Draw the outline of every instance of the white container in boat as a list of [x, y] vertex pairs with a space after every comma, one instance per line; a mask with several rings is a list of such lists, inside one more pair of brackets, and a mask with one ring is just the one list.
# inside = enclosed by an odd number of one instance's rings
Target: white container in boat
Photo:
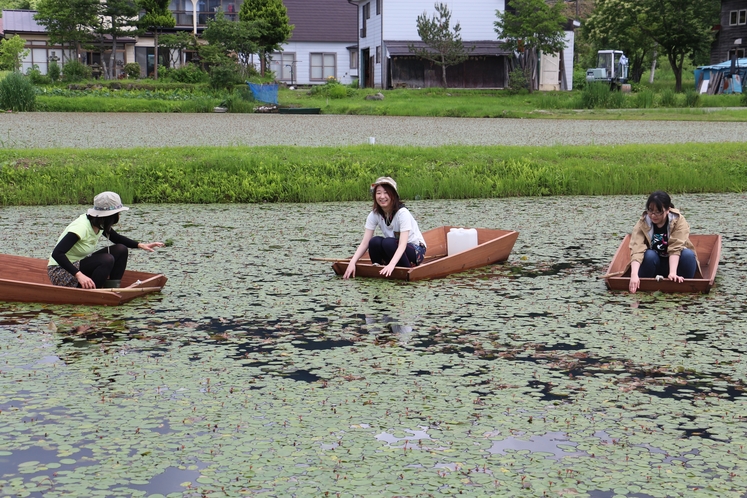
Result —
[[449, 256], [456, 254], [475, 247], [478, 245], [477, 231], [476, 229], [456, 228], [451, 228], [447, 236], [447, 252]]

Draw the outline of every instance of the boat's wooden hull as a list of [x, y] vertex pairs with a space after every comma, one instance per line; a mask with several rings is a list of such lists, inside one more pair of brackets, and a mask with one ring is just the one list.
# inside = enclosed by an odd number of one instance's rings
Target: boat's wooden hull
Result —
[[[472, 249], [448, 256], [447, 245], [447, 234], [452, 227], [444, 226], [422, 233], [427, 245], [426, 260], [419, 266], [412, 268], [396, 267], [389, 278], [411, 281], [443, 277], [455, 273], [507, 260], [519, 234], [515, 231], [477, 228], [478, 245]], [[365, 253], [356, 265], [356, 277], [386, 278], [379, 274], [383, 266], [373, 266]], [[349, 262], [343, 260], [333, 263], [333, 269], [337, 275], [343, 275], [347, 268]]]
[[167, 279], [164, 275], [129, 270], [125, 272], [119, 289], [86, 289], [55, 286], [50, 283], [47, 273], [47, 260], [18, 256], [0, 255], [0, 301], [34, 302], [56, 304], [99, 305], [119, 305], [153, 292], [159, 292], [166, 283]]
[[[717, 234], [699, 235], [690, 234], [690, 239], [695, 248], [701, 271], [692, 279], [687, 279], [682, 283], [678, 283], [664, 279], [646, 278], [641, 278], [639, 291], [659, 291], [669, 293], [708, 293], [713, 286], [721, 254], [721, 236]], [[607, 271], [607, 275], [612, 275], [604, 278], [607, 286], [610, 290], [629, 290], [630, 270], [622, 273], [630, 263], [630, 252], [629, 247], [630, 235], [626, 235], [617, 250]]]

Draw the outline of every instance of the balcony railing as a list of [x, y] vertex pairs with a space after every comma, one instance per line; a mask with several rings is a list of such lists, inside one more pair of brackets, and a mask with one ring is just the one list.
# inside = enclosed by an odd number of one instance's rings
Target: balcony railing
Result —
[[[175, 10], [171, 10], [175, 18], [177, 27], [193, 27], [193, 11]], [[203, 27], [207, 24], [207, 21], [215, 18], [216, 12], [203, 12], [197, 11], [197, 25]], [[227, 20], [235, 21], [239, 20], [237, 12], [232, 13], [224, 12], [224, 15]]]

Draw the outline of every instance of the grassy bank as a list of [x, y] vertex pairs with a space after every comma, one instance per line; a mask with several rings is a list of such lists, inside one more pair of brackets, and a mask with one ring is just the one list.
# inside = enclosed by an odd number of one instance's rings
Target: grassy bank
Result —
[[381, 175], [390, 175], [399, 181], [404, 199], [445, 198], [482, 198], [512, 196], [644, 194], [654, 189], [664, 189], [673, 193], [694, 192], [730, 192], [747, 190], [747, 143], [636, 145], [627, 146], [485, 147], [450, 146], [433, 148], [362, 146], [340, 148], [250, 147], [223, 148], [215, 147], [115, 150], [0, 150], [0, 205], [88, 204], [95, 193], [105, 190], [118, 191], [126, 202], [181, 203], [269, 202], [317, 202], [367, 199], [369, 182]]

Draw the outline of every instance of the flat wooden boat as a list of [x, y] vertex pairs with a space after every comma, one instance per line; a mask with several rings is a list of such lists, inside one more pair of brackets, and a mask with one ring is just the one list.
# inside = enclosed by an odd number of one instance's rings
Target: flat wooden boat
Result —
[[97, 305], [119, 305], [148, 294], [161, 291], [167, 280], [165, 275], [126, 270], [121, 282], [122, 287], [115, 289], [87, 289], [56, 286], [52, 285], [47, 274], [47, 260], [20, 256], [4, 255], [0, 254], [0, 301], [30, 302], [56, 304]]
[[[514, 231], [493, 229], [477, 228], [478, 245], [471, 249], [449, 256], [447, 249], [447, 236], [452, 226], [443, 226], [422, 233], [427, 247], [426, 258], [421, 265], [413, 268], [397, 267], [388, 278], [412, 281], [437, 278], [502, 261], [507, 259], [520, 233]], [[356, 277], [387, 278], [379, 274], [383, 267], [371, 264], [370, 259], [366, 253], [356, 264]], [[340, 260], [333, 263], [333, 269], [337, 275], [343, 275], [347, 268], [348, 260]]]
[[[641, 278], [639, 291], [658, 291], [670, 293], [708, 293], [714, 284], [721, 253], [721, 235], [715, 234], [695, 235], [691, 233], [690, 239], [695, 247], [700, 267], [693, 279], [685, 279], [683, 283], [678, 283], [664, 279], [648, 278]], [[629, 290], [630, 270], [628, 266], [630, 262], [630, 252], [629, 248], [630, 236], [628, 233], [624, 238], [616, 252], [605, 276], [604, 276], [607, 287], [612, 290]]]

